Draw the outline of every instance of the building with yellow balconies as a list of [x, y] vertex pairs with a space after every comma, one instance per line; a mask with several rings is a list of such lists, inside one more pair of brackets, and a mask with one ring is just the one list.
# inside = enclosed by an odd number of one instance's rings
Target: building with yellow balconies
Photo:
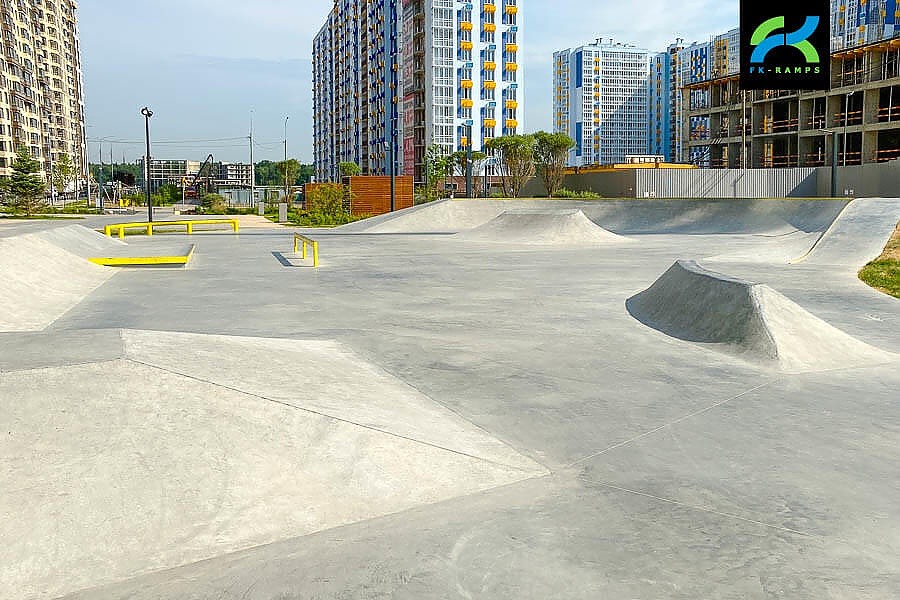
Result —
[[650, 54], [645, 50], [626, 44], [598, 39], [595, 43], [554, 53], [554, 85], [557, 92], [554, 97], [554, 131], [568, 134], [577, 143], [569, 157], [569, 167], [623, 162], [625, 155], [642, 155], [647, 153], [647, 85]]

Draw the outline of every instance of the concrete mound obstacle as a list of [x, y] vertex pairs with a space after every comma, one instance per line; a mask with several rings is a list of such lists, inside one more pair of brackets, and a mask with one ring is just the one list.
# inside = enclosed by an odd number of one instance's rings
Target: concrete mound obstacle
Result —
[[[52, 230], [0, 238], [0, 270], [3, 280], [0, 290], [0, 305], [4, 306], [0, 314], [0, 331], [36, 331], [44, 329], [80, 302], [90, 293], [114, 275], [115, 271], [91, 263], [83, 257], [64, 248], [79, 245], [77, 238], [87, 238], [82, 230], [89, 231], [82, 227], [71, 228], [66, 227]], [[92, 243], [102, 243], [91, 238]]]
[[866, 198], [854, 200], [836, 219], [807, 254], [792, 262], [799, 263], [848, 266], [858, 269], [879, 256], [892, 235], [900, 219], [900, 198]]
[[504, 212], [486, 224], [455, 236], [466, 241], [546, 246], [594, 246], [628, 243], [632, 240], [608, 231], [589, 220], [581, 210], [536, 210], [526, 211], [518, 210]]
[[630, 314], [642, 323], [673, 337], [687, 341], [716, 345], [729, 353], [788, 372], [819, 371], [886, 363], [900, 358], [896, 355], [871, 346], [843, 332], [820, 319], [768, 286], [753, 283], [706, 270], [693, 261], [678, 261], [647, 290], [629, 299], [626, 304]]

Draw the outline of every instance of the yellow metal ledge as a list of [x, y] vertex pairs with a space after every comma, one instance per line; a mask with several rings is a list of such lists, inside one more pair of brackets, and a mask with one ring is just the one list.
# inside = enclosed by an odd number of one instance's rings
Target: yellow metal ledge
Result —
[[117, 230], [119, 239], [124, 239], [126, 229], [144, 229], [147, 236], [152, 236], [155, 227], [161, 227], [184, 226], [188, 235], [193, 234], [193, 227], [196, 225], [212, 225], [225, 224], [230, 225], [235, 233], [239, 233], [239, 223], [238, 219], [212, 219], [210, 220], [192, 220], [170, 221], [156, 221], [152, 223], [145, 222], [123, 223], [107, 225], [104, 228], [104, 235], [111, 237], [116, 229]]
[[294, 252], [295, 254], [299, 252], [302, 245], [302, 259], [307, 260], [307, 245], [311, 245], [313, 253], [313, 267], [317, 268], [319, 265], [319, 244], [318, 242], [300, 234], [294, 234]]
[[195, 250], [195, 245], [192, 245], [188, 253], [182, 256], [156, 256], [134, 257], [95, 257], [87, 259], [91, 262], [103, 266], [149, 266], [172, 265], [185, 265], [190, 261]]

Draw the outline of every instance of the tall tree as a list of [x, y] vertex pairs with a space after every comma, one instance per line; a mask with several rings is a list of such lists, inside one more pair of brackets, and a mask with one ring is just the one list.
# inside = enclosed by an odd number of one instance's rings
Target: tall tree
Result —
[[[473, 151], [471, 155], [472, 159], [473, 181], [473, 196], [478, 197], [477, 190], [482, 189], [477, 174], [487, 157], [486, 153], [479, 151]], [[462, 177], [466, 177], [469, 157], [467, 151], [458, 151], [451, 155], [454, 168], [457, 174]]]
[[562, 185], [565, 166], [568, 158], [568, 153], [575, 145], [575, 141], [564, 133], [549, 133], [542, 130], [534, 134], [534, 162], [537, 173], [543, 182], [548, 192], [549, 197], [553, 197]]
[[437, 197], [447, 179], [452, 173], [454, 162], [452, 155], [446, 155], [442, 147], [438, 145], [434, 144], [427, 149], [425, 157], [425, 165], [426, 187], [429, 193], [433, 198]]
[[280, 184], [284, 189], [285, 202], [290, 202], [293, 189], [296, 185], [297, 180], [301, 171], [302, 165], [295, 159], [291, 158], [286, 161], [281, 161], [275, 164], [281, 179]]
[[359, 165], [353, 162], [340, 162], [339, 169], [342, 177], [350, 177], [357, 176], [361, 175], [362, 171]]
[[53, 166], [52, 180], [51, 183], [53, 190], [58, 193], [65, 195], [68, 191], [68, 187], [74, 178], [75, 174], [74, 166], [68, 154], [64, 153], [58, 156], [56, 161]]
[[522, 190], [534, 173], [534, 156], [535, 138], [530, 135], [513, 135], [494, 138], [487, 141], [485, 148], [490, 155], [496, 158], [499, 167], [504, 193], [509, 197], [518, 198]]
[[5, 192], [8, 198], [7, 202], [14, 211], [23, 212], [29, 216], [36, 212], [45, 205], [45, 197], [46, 185], [40, 174], [41, 168], [39, 161], [32, 156], [28, 149], [23, 146], [17, 152], [12, 167], [12, 175], [4, 183]]

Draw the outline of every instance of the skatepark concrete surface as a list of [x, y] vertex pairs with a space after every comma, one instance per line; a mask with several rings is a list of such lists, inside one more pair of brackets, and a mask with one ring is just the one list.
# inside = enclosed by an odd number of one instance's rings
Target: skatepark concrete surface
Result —
[[[136, 599], [579, 598], [889, 599], [900, 589], [900, 441], [900, 301], [864, 286], [855, 272], [880, 251], [900, 217], [898, 199], [839, 201], [458, 201], [434, 203], [333, 230], [302, 230], [320, 242], [320, 269], [293, 253], [291, 228], [128, 236], [125, 246], [89, 231], [128, 217], [91, 217], [78, 224], [0, 223], [3, 305], [22, 304], [0, 322], [0, 598]], [[83, 257], [99, 250], [152, 252], [190, 241], [197, 248], [189, 268], [117, 269], [92, 265]], [[567, 235], [608, 231], [612, 244], [571, 244]]]
[[526, 210], [504, 212], [487, 223], [456, 235], [464, 241], [473, 241], [535, 245], [603, 245], [628, 242], [628, 239], [605, 230], [588, 219], [581, 210]]

